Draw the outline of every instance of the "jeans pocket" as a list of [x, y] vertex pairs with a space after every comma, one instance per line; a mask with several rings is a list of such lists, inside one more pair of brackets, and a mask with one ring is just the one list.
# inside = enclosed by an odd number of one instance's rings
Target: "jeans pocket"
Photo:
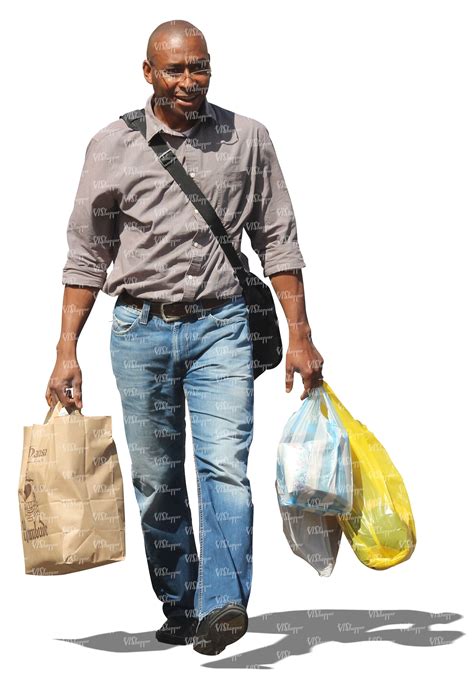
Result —
[[112, 333], [119, 336], [128, 334], [138, 326], [141, 313], [138, 309], [122, 305], [116, 305], [114, 308], [112, 322]]
[[229, 302], [209, 312], [209, 318], [220, 325], [225, 325], [247, 321], [248, 317], [248, 307], [243, 297], [239, 297], [237, 300]]

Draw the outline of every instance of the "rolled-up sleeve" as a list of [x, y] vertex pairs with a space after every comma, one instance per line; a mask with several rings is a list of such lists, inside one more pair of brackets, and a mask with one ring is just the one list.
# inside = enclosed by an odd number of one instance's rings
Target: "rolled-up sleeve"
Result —
[[257, 131], [257, 154], [255, 170], [255, 182], [253, 188], [254, 203], [250, 221], [244, 227], [251, 241], [252, 247], [259, 257], [265, 277], [281, 271], [306, 267], [298, 242], [296, 222], [291, 201], [277, 157], [274, 146], [267, 129], [262, 124]]
[[115, 190], [111, 183], [111, 166], [113, 158], [108, 154], [104, 140], [93, 137], [87, 146], [84, 163], [74, 204], [67, 228], [67, 243], [69, 248], [62, 274], [62, 284], [86, 286], [102, 288], [107, 276], [107, 268], [115, 257], [118, 240], [115, 230], [116, 226], [117, 204]]

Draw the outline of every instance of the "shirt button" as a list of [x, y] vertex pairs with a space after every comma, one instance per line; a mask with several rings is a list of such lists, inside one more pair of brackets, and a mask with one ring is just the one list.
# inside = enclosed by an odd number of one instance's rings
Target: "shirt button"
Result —
[[193, 244], [195, 247], [199, 247], [199, 243], [197, 242], [193, 242]]
[[190, 280], [194, 277], [190, 275], [186, 276], [189, 278], [187, 279], [191, 279]]
[[195, 214], [198, 214], [199, 212], [196, 208], [194, 211]]
[[194, 176], [195, 178], [195, 174], [194, 172], [190, 172], [189, 175], [189, 176], [193, 178]]

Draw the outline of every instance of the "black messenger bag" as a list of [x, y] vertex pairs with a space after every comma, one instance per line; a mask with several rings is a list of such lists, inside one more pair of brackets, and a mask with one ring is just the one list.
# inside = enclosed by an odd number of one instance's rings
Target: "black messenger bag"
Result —
[[[166, 169], [201, 215], [218, 241], [227, 258], [231, 264], [238, 279], [249, 311], [249, 321], [253, 350], [253, 371], [255, 379], [267, 370], [277, 367], [282, 359], [282, 342], [275, 305], [270, 287], [252, 273], [246, 270], [231, 242], [216, 212], [195, 182], [188, 173], [158, 131], [148, 143], [156, 154], [160, 163]], [[131, 129], [138, 131], [146, 138], [145, 110], [141, 109], [120, 116]]]

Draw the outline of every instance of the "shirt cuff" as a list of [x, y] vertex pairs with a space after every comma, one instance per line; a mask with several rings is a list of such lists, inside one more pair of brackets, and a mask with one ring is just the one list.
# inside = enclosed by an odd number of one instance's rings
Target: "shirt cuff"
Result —
[[303, 268], [306, 267], [306, 264], [302, 258], [298, 259], [288, 259], [287, 263], [280, 260], [278, 263], [266, 262], [264, 270], [264, 277], [270, 277], [277, 272], [286, 271]]
[[76, 285], [84, 287], [90, 287], [102, 289], [106, 279], [106, 276], [100, 277], [91, 275], [90, 272], [68, 269], [63, 271], [62, 280], [62, 285]]

